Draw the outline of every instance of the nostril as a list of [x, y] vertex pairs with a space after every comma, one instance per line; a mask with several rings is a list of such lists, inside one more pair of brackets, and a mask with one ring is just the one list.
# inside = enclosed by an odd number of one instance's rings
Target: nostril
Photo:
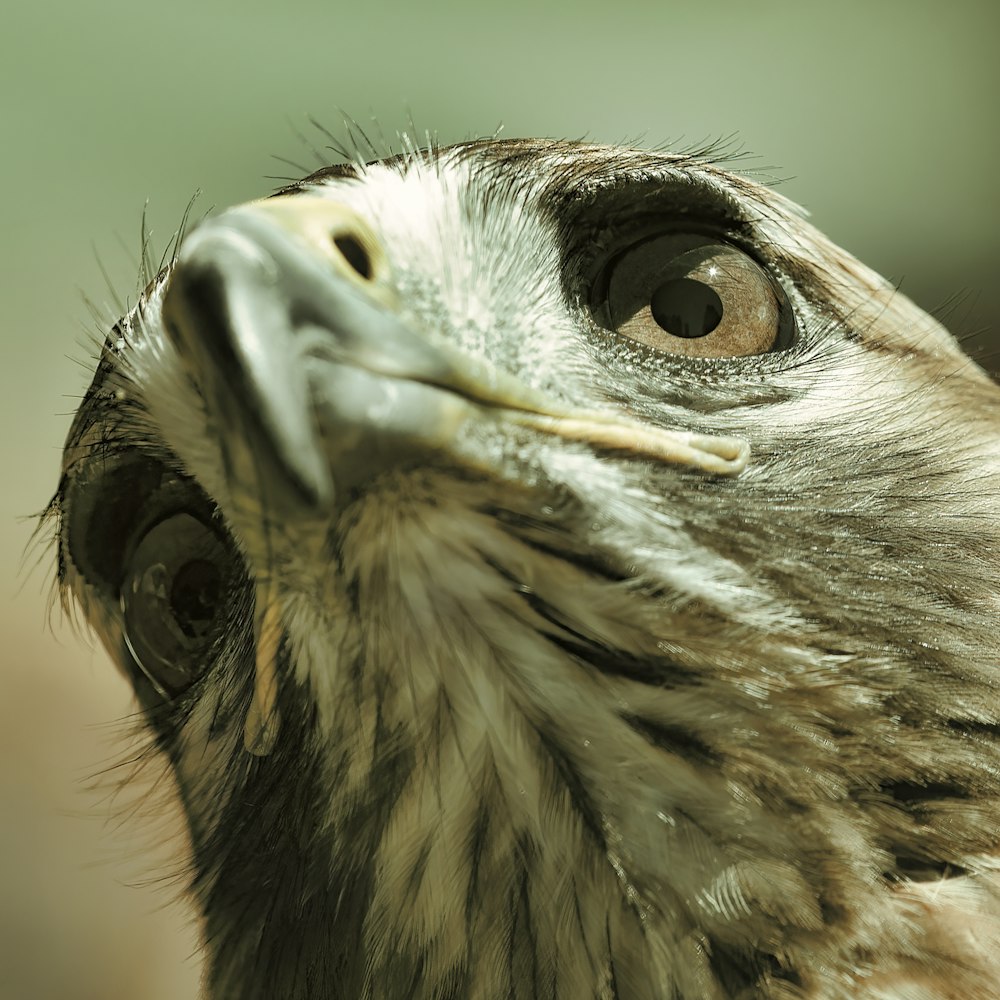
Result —
[[372, 276], [372, 261], [368, 252], [360, 240], [349, 233], [339, 233], [333, 236], [333, 242], [349, 265], [365, 280], [370, 280]]

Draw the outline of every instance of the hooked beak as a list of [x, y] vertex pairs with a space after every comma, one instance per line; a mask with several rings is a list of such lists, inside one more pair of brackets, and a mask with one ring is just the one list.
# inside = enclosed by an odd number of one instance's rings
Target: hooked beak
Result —
[[522, 382], [417, 331], [400, 314], [384, 248], [366, 221], [353, 210], [331, 199], [309, 194], [261, 201], [232, 209], [201, 225], [184, 242], [163, 299], [164, 327], [207, 398], [208, 410], [220, 424], [229, 478], [245, 485], [257, 480], [262, 461], [278, 470], [287, 499], [318, 514], [329, 513], [339, 495], [387, 469], [447, 451], [465, 420], [500, 419], [605, 449], [623, 450], [725, 476], [740, 472], [749, 454], [743, 441], [651, 428], [615, 412], [574, 410], [552, 404]]
[[[164, 328], [202, 392], [210, 422], [216, 426], [229, 481], [238, 495], [285, 514], [327, 519], [352, 489], [395, 467], [456, 455], [456, 439], [466, 421], [492, 421], [518, 425], [606, 450], [624, 451], [725, 476], [741, 472], [749, 455], [745, 441], [647, 427], [615, 411], [584, 411], [555, 405], [514, 377], [494, 369], [415, 329], [400, 313], [384, 248], [366, 221], [345, 205], [316, 195], [269, 199], [232, 209], [200, 226], [184, 241], [161, 305]], [[265, 566], [256, 579], [254, 694], [245, 724], [244, 743], [251, 754], [269, 754], [276, 738], [280, 595]]]

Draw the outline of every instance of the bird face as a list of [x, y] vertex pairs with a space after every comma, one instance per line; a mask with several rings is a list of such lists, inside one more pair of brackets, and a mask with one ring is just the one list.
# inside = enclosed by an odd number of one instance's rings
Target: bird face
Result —
[[171, 763], [192, 834], [193, 891], [204, 917], [213, 998], [875, 998], [992, 996], [1000, 986], [993, 949], [1000, 931], [995, 804], [1000, 787], [996, 547], [1000, 510], [998, 390], [930, 317], [812, 228], [784, 198], [698, 158], [559, 142], [471, 143], [318, 174], [198, 225], [112, 333], [70, 434], [51, 516], [58, 520], [60, 580], [131, 681], [157, 743]]

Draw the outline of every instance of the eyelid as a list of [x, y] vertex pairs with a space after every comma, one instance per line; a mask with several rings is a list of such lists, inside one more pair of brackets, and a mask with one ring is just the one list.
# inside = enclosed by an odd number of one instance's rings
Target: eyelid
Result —
[[726, 215], [716, 220], [700, 214], [697, 218], [686, 215], [669, 215], [644, 213], [605, 220], [599, 230], [593, 230], [588, 234], [584, 245], [578, 247], [575, 255], [579, 279], [586, 290], [586, 300], [592, 308], [601, 294], [600, 284], [618, 259], [640, 245], [665, 236], [690, 237], [697, 241], [716, 241], [729, 244], [753, 259], [769, 272], [773, 264], [757, 252], [745, 222]]

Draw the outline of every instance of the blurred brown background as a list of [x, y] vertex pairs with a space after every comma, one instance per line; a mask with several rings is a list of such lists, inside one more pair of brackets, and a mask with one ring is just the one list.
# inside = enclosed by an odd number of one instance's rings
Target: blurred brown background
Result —
[[80, 644], [54, 614], [52, 631], [45, 627], [52, 559], [21, 561], [32, 522], [54, 488], [68, 416], [88, 379], [91, 322], [81, 294], [110, 307], [98, 255], [120, 295], [131, 296], [143, 203], [157, 251], [162, 250], [196, 188], [200, 211], [263, 194], [294, 169], [270, 154], [313, 164], [296, 131], [323, 145], [307, 114], [343, 135], [339, 108], [392, 137], [410, 119], [447, 142], [505, 126], [504, 133], [684, 144], [733, 134], [760, 157], [745, 164], [788, 179], [782, 190], [809, 207], [820, 227], [932, 310], [964, 295], [947, 316], [950, 327], [993, 352], [1000, 309], [996, 189], [999, 20], [994, 3], [667, 3], [517, 0], [492, 7], [429, 2], [405, 4], [179, 0], [155, 5], [123, 0], [80, 4], [65, 1], [8, 7], [0, 31], [0, 105], [2, 109], [2, 344], [0, 540], [4, 590], [0, 608], [0, 1000], [186, 1000], [197, 995], [196, 939], [170, 888], [144, 885], [170, 868], [146, 858], [150, 840], [180, 845], [167, 819], [107, 821], [123, 811], [89, 780], [129, 750], [119, 722], [130, 711], [127, 694], [100, 652]]

